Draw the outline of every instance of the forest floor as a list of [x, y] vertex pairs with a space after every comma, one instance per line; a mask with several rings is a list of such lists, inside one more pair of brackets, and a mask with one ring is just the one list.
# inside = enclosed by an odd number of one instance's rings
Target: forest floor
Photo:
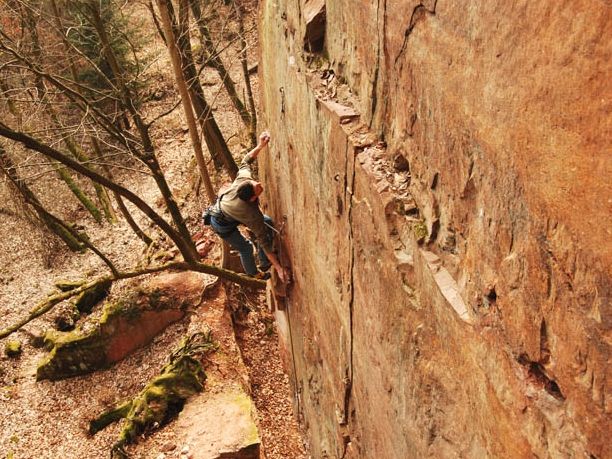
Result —
[[[152, 342], [109, 369], [61, 381], [35, 381], [35, 367], [45, 352], [32, 346], [31, 336], [53, 327], [53, 321], [61, 306], [33, 321], [7, 339], [17, 339], [24, 345], [20, 358], [9, 358], [2, 354], [0, 364], [0, 458], [22, 459], [27, 458], [105, 458], [117, 438], [121, 423], [112, 425], [92, 437], [87, 433], [88, 421], [118, 401], [133, 397], [164, 365], [170, 352], [187, 333], [197, 311], [190, 318], [171, 325]], [[0, 188], [0, 329], [16, 322], [52, 290], [57, 280], [90, 278], [106, 273], [105, 266], [92, 253], [74, 254], [24, 217], [21, 204], [12, 198], [5, 187]], [[248, 375], [252, 397], [258, 411], [258, 423], [266, 459], [297, 459], [309, 457], [293, 415], [289, 381], [281, 365], [273, 316], [268, 311], [263, 293], [248, 293], [233, 287], [227, 301], [216, 306], [227, 309], [228, 304], [241, 304], [237, 340]], [[199, 230], [199, 215], [207, 203], [194, 192], [196, 182], [195, 163], [181, 106], [154, 125], [153, 133], [161, 165], [193, 234]], [[114, 225], [98, 225], [79, 207], [67, 192], [49, 185], [44, 201], [65, 217], [82, 225], [97, 245], [123, 269], [139, 265], [147, 250], [123, 220]], [[150, 23], [147, 27], [153, 60], [148, 70], [152, 82], [150, 99], [144, 107], [145, 116], [151, 120], [178, 100], [166, 51]], [[173, 428], [172, 421], [127, 451], [135, 458], [153, 458], [190, 457]], [[240, 119], [219, 87], [219, 77], [208, 68], [202, 78], [207, 99], [214, 104], [214, 115], [224, 134], [239, 132], [242, 128]], [[116, 175], [122, 183], [160, 211], [161, 202], [154, 183], [148, 175], [129, 170], [119, 170]], [[245, 136], [237, 135], [227, 141], [237, 159], [246, 147]], [[255, 62], [257, 31], [249, 30], [248, 41], [254, 46], [249, 50], [251, 65]], [[207, 261], [219, 263], [220, 250], [217, 238], [207, 235], [215, 244]], [[229, 56], [235, 81], [241, 81], [237, 58]], [[256, 24], [255, 11], [251, 8], [247, 23]], [[215, 176], [215, 184], [218, 189], [227, 179]], [[148, 231], [152, 230], [141, 216], [137, 221]], [[122, 283], [116, 283], [110, 294], [125, 287]], [[47, 184], [43, 176], [37, 185], [46, 189]], [[257, 94], [257, 76], [253, 75], [253, 89]], [[228, 340], [227, 336], [216, 336], [218, 341]]]

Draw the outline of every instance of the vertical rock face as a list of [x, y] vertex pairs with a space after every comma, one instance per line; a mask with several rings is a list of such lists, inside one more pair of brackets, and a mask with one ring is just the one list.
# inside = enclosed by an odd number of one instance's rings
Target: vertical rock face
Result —
[[314, 457], [406, 458], [415, 457], [611, 457], [612, 412], [610, 359], [612, 267], [611, 117], [612, 7], [604, 0], [545, 2], [488, 2], [264, 0], [261, 4], [261, 71], [265, 123], [274, 136], [270, 152], [259, 158], [271, 216], [286, 221], [282, 258], [291, 261], [295, 281], [284, 298], [277, 299], [283, 343], [293, 355], [290, 363], [299, 409], [310, 435]]

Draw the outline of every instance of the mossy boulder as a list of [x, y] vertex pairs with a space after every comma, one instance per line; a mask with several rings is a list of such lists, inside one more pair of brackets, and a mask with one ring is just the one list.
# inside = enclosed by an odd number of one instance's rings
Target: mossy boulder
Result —
[[47, 379], [56, 380], [91, 372], [99, 368], [107, 367], [111, 362], [107, 361], [105, 352], [107, 341], [99, 328], [92, 332], [84, 335], [78, 330], [71, 332], [58, 332], [46, 335], [46, 346], [52, 350], [43, 361], [39, 363], [36, 375], [36, 380]]
[[13, 358], [18, 356], [21, 354], [22, 350], [22, 345], [20, 341], [18, 341], [12, 340], [14, 341], [10, 341], [6, 342], [4, 351], [6, 356]]
[[135, 350], [147, 344], [169, 325], [183, 318], [189, 307], [195, 307], [198, 303], [203, 287], [201, 276], [195, 273], [182, 273], [159, 277], [146, 286], [135, 285], [129, 292], [104, 304], [101, 318], [91, 326], [84, 327], [91, 331], [85, 332], [78, 330], [66, 333], [56, 332], [47, 334], [45, 339], [50, 352], [37, 368], [37, 380], [46, 379], [56, 380], [88, 373], [99, 369], [106, 368], [125, 357]]

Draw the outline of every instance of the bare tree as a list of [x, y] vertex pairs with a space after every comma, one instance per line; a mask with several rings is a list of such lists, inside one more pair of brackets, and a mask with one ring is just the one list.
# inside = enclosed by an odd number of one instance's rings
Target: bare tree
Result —
[[[171, 112], [173, 108], [148, 121], [143, 117], [140, 105], [143, 99], [139, 75], [131, 73], [115, 50], [116, 30], [107, 23], [108, 17], [101, 10], [101, 5], [109, 5], [113, 1], [81, 0], [71, 3], [71, 11], [78, 10], [80, 23], [70, 23], [57, 0], [53, 0], [43, 9], [38, 8], [40, 0], [8, 2], [26, 9], [10, 10], [11, 16], [0, 25], [0, 72], [12, 78], [2, 79], [2, 90], [11, 100], [7, 111], [23, 115], [24, 122], [16, 117], [0, 117], [0, 137], [10, 141], [0, 152], [0, 169], [14, 188], [44, 224], [77, 249], [89, 249], [102, 259], [111, 273], [88, 283], [106, 282], [169, 270], [191, 270], [211, 274], [240, 284], [261, 288], [265, 283], [224, 269], [201, 263], [190, 234], [157, 159], [154, 144], [149, 132], [153, 123]], [[46, 173], [49, 165], [57, 165], [59, 170], [93, 183], [105, 193], [112, 193], [129, 223], [142, 240], [150, 244], [151, 240], [135, 223], [123, 201], [128, 201], [152, 223], [152, 231], [163, 234], [177, 249], [183, 260], [127, 272], [123, 271], [85, 236], [42, 203], [36, 196], [37, 187], [29, 187], [18, 167], [37, 167], [36, 176]], [[191, 113], [192, 138], [199, 138], [193, 109], [199, 91], [203, 95], [188, 44], [189, 5], [186, 0], [180, 3], [178, 22], [168, 7], [168, 16], [172, 40], [166, 40], [171, 47], [174, 43], [174, 62], [177, 81], [182, 81], [181, 96]], [[164, 218], [141, 197], [113, 178], [113, 168], [134, 165], [145, 166], [159, 189], [170, 217]], [[0, 331], [1, 339], [78, 292], [68, 294], [52, 295], [41, 303], [19, 322]], [[68, 37], [67, 30], [75, 30], [88, 23], [88, 34], [100, 42], [100, 54], [95, 61]], [[206, 128], [213, 119], [209, 105], [200, 105], [196, 112], [206, 138]], [[45, 162], [31, 165], [16, 164], [23, 151], [29, 151], [28, 158], [44, 158]], [[84, 70], [97, 74], [103, 85], [97, 86], [81, 76]], [[111, 167], [104, 163], [107, 148], [121, 159]], [[131, 127], [123, 121], [117, 122], [123, 112], [129, 114]], [[207, 191], [210, 200], [214, 198], [211, 185]], [[219, 131], [219, 136], [229, 157], [229, 151]], [[10, 94], [24, 94], [23, 98], [14, 98]], [[45, 112], [44, 125], [38, 115]], [[52, 29], [42, 29], [43, 22]]]
[[29, 205], [33, 209], [39, 220], [43, 224], [54, 234], [60, 238], [68, 247], [71, 251], [83, 251], [84, 247], [78, 238], [73, 236], [72, 232], [68, 229], [70, 225], [64, 222], [47, 211], [36, 195], [18, 175], [15, 165], [4, 148], [0, 144], [0, 170], [8, 179], [15, 189], [21, 196], [24, 202]]
[[256, 135], [256, 125], [257, 121], [255, 103], [250, 80], [250, 74], [248, 66], [246, 33], [244, 27], [243, 12], [238, 0], [232, 0], [238, 23], [240, 44], [241, 49], [240, 54], [241, 65], [246, 88], [249, 105], [251, 120], [251, 142], [253, 146], [257, 143]]
[[[177, 22], [173, 6], [169, 0], [165, 0], [160, 3], [164, 5], [164, 10], [167, 11], [171, 27], [180, 58], [182, 76], [188, 87], [191, 103], [196, 114], [208, 149], [217, 167], [224, 166], [232, 179], [236, 176], [238, 168], [212, 113], [212, 109], [206, 101], [202, 87], [199, 80], [199, 75], [194, 64], [189, 31], [189, 11], [187, 3], [183, 0], [179, 0], [179, 21]], [[168, 46], [168, 40], [165, 41]]]
[[[147, 246], [151, 245], [153, 241], [149, 235], [148, 235], [141, 229], [132, 216], [124, 202], [122, 197], [118, 193], [113, 191], [113, 195], [116, 201], [121, 213], [132, 230]], [[90, 140], [98, 158], [103, 157], [103, 153], [99, 144], [98, 139], [92, 136]], [[102, 165], [107, 177], [111, 180], [113, 180], [113, 174], [108, 165], [104, 164]]]
[[[190, 7], [195, 19], [199, 33], [200, 43], [205, 54], [206, 64], [214, 68], [218, 73], [225, 89], [245, 125], [249, 130], [249, 136], [253, 147], [256, 143], [256, 119], [254, 110], [249, 111], [240, 97], [237, 91], [235, 84], [221, 58], [213, 39], [201, 7], [199, 0], [188, 0]], [[250, 80], [247, 81], [248, 91], [251, 95]], [[244, 28], [241, 24], [241, 29], [240, 33], [242, 37], [244, 33]], [[241, 44], [244, 48], [243, 38], [241, 39]], [[247, 69], [247, 79], [248, 77], [248, 67]]]
[[85, 8], [102, 44], [103, 50], [119, 88], [122, 106], [129, 112], [139, 133], [144, 150], [139, 157], [151, 171], [173, 220], [179, 232], [184, 239], [191, 253], [190, 258], [197, 258], [197, 252], [176, 202], [167, 183], [156, 156], [154, 145], [149, 132], [150, 125], [146, 124], [136, 107], [136, 103], [131, 90], [124, 80], [121, 69], [111, 46], [98, 4], [95, 0], [87, 0]]
[[189, 91], [183, 75], [183, 68], [181, 58], [172, 26], [172, 22], [169, 12], [168, 0], [157, 0], [158, 7], [160, 11], [161, 20], [166, 42], [171, 59], [175, 77], [175, 81], [179, 90], [185, 115], [187, 120], [190, 135], [195, 155], [199, 168], [201, 176], [205, 186], [208, 198], [211, 202], [215, 200], [215, 194], [203, 155], [202, 148], [194, 115]]
[[[243, 285], [250, 285], [260, 287], [266, 283], [232, 272], [200, 263], [191, 254], [188, 242], [183, 239], [181, 234], [176, 230], [149, 206], [144, 200], [128, 189], [112, 181], [95, 171], [80, 163], [71, 157], [25, 133], [13, 130], [0, 121], [0, 136], [12, 140], [30, 150], [35, 151], [49, 158], [57, 161], [74, 171], [100, 184], [110, 190], [116, 192], [131, 202], [141, 211], [163, 232], [170, 238], [182, 254], [185, 261], [184, 263], [178, 262], [169, 264], [175, 269], [193, 270], [215, 275]], [[150, 270], [143, 270], [142, 273], [151, 272]], [[133, 274], [132, 277], [142, 274]]]
[[[37, 27], [37, 19], [36, 15], [39, 11], [40, 7], [38, 0], [27, 4], [20, 4], [24, 22], [27, 26], [27, 30], [32, 48], [32, 55], [35, 60], [41, 62], [43, 58], [43, 53], [39, 38]], [[102, 219], [101, 212], [71, 176], [69, 172], [63, 168], [60, 167], [56, 169], [59, 176], [78, 199], [86, 210], [92, 215], [96, 222], [100, 223]], [[61, 125], [57, 114], [50, 102], [48, 96], [48, 92], [43, 79], [40, 75], [35, 75], [36, 97], [43, 107], [45, 112], [49, 117], [53, 125], [59, 128]], [[71, 139], [69, 135], [65, 135], [63, 139], [71, 153], [75, 155], [79, 154], [75, 142]], [[98, 196], [104, 195], [103, 188], [97, 187]]]
[[[62, 22], [62, 17], [59, 11], [56, 0], [50, 0], [52, 11], [52, 17], [64, 48], [64, 52], [68, 61], [70, 72], [72, 79], [76, 82], [80, 80], [75, 64], [75, 60], [70, 51], [70, 45], [66, 37], [63, 32], [64, 28]], [[94, 183], [94, 187], [100, 204], [107, 219], [111, 223], [116, 221], [116, 215], [112, 206], [106, 189]], [[81, 161], [89, 161], [89, 157], [79, 145], [70, 135], [66, 137], [65, 142], [67, 147], [74, 156]], [[92, 144], [97, 141], [94, 136], [90, 135], [89, 137]], [[98, 153], [100, 149], [94, 151]]]

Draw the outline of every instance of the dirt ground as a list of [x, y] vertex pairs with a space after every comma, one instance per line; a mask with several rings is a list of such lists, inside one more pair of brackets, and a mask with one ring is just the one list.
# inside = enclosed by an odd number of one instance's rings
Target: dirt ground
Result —
[[[148, 346], [137, 351], [110, 369], [62, 381], [35, 381], [33, 372], [44, 351], [31, 346], [32, 336], [52, 327], [56, 312], [52, 311], [27, 325], [0, 344], [15, 338], [23, 343], [23, 354], [15, 360], [1, 354], [0, 367], [0, 457], [16, 459], [33, 458], [108, 458], [110, 447], [116, 440], [121, 424], [114, 424], [93, 436], [87, 434], [88, 420], [118, 401], [133, 397], [165, 364], [169, 353], [189, 330], [191, 318], [171, 325]], [[92, 253], [74, 254], [25, 219], [17, 202], [0, 185], [0, 325], [0, 329], [18, 321], [39, 301], [52, 291], [56, 280], [90, 278], [107, 272], [104, 265]], [[238, 320], [238, 341], [250, 379], [252, 395], [259, 414], [258, 422], [267, 459], [297, 459], [309, 457], [291, 410], [291, 396], [287, 377], [281, 367], [273, 318], [268, 311], [262, 294], [247, 294], [240, 289], [233, 289], [228, 303], [246, 306]], [[195, 176], [193, 155], [181, 106], [154, 126], [153, 134], [162, 167], [193, 234], [199, 230], [199, 215], [207, 203], [194, 193]], [[78, 207], [68, 193], [57, 188], [49, 188], [45, 199], [59, 213], [82, 225], [97, 246], [123, 269], [136, 266], [145, 254], [145, 248], [123, 220], [114, 225], [98, 225]], [[227, 134], [239, 132], [241, 120], [219, 88], [218, 76], [209, 71], [202, 78], [207, 99], [215, 105], [214, 114], [235, 156], [245, 149], [244, 137]], [[153, 90], [159, 95], [144, 107], [145, 116], [152, 118], [178, 100], [166, 51], [152, 35], [155, 59], [148, 71], [157, 85]], [[159, 195], [150, 177], [133, 171], [117, 171], [118, 179], [159, 211]], [[153, 443], [143, 442], [156, 447], [134, 447], [129, 451], [138, 458], [180, 457], [183, 446], [164, 436], [164, 427], [154, 433], [157, 439]], [[251, 29], [248, 36], [251, 65], [256, 60], [257, 32]], [[239, 64], [230, 56], [234, 81], [240, 81]], [[219, 247], [215, 246], [208, 257], [218, 263]], [[135, 212], [140, 224], [149, 232], [152, 228]], [[250, 8], [248, 23], [254, 24], [255, 10]], [[215, 177], [215, 184], [218, 188], [227, 178]], [[253, 79], [253, 91], [258, 91], [256, 74]], [[122, 283], [117, 283], [110, 294], [122, 288]]]
[[278, 339], [275, 328], [274, 317], [269, 311], [263, 295], [253, 296], [245, 296], [239, 287], [231, 287], [230, 301], [239, 313], [234, 314], [236, 336], [251, 380], [252, 396], [258, 410], [266, 457], [300, 459], [308, 457], [307, 449], [292, 410], [289, 378], [283, 369], [277, 347]]

